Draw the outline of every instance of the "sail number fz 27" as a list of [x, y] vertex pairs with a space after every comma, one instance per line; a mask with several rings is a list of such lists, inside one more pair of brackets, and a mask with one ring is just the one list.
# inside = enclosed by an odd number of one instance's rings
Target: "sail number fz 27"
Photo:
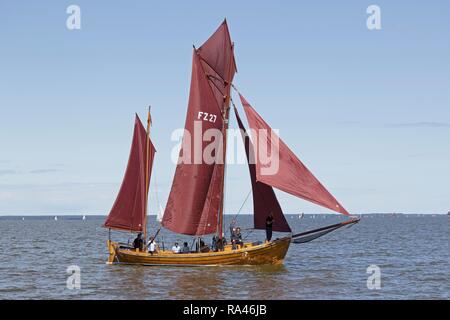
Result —
[[199, 111], [198, 114], [197, 119], [209, 122], [215, 123], [217, 119], [217, 115], [205, 112]]

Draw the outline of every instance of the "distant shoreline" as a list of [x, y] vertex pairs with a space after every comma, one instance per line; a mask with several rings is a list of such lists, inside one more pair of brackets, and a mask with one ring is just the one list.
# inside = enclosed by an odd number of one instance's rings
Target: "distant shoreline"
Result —
[[[106, 217], [108, 214], [0, 214], [0, 218], [23, 218], [52, 217], [50, 218], [57, 217], [65, 218], [74, 217], [81, 217], [85, 216], [86, 218], [91, 217]], [[444, 216], [448, 213], [361, 213], [353, 215], [355, 216], [382, 215], [395, 216], [400, 215], [440, 215]], [[317, 215], [346, 217], [342, 215], [334, 213], [304, 213], [305, 216], [312, 216]], [[302, 213], [285, 213], [285, 215], [290, 216], [298, 216]], [[239, 216], [244, 216], [253, 215], [253, 213], [240, 213]], [[235, 215], [235, 213], [227, 213], [224, 215]], [[148, 215], [156, 217], [156, 214], [150, 214]]]

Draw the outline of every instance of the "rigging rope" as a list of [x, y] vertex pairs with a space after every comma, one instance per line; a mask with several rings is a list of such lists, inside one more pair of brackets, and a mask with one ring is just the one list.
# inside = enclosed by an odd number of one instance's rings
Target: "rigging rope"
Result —
[[233, 83], [231, 83], [231, 86], [240, 96], [240, 92], [237, 88]]
[[[234, 226], [237, 220], [237, 216], [239, 215], [242, 209], [246, 203], [249, 197], [252, 192], [252, 189], [250, 189], [250, 190], [245, 198], [245, 199], [242, 204], [238, 211], [233, 217], [230, 223], [230, 227]], [[228, 234], [230, 230], [229, 230], [230, 228], [226, 230], [225, 234]], [[230, 235], [231, 237], [231, 234]]]
[[243, 241], [247, 239], [248, 237], [249, 235], [250, 237], [251, 232], [252, 234], [254, 230], [255, 232], [255, 229], [248, 229], [250, 230], [247, 234], [243, 239]]
[[[235, 104], [234, 101], [230, 95], [230, 100], [234, 108], [237, 109]], [[231, 84], [233, 87], [234, 88], [233, 84]]]
[[230, 225], [234, 225], [237, 219], [237, 217], [240, 213], [242, 209], [249, 197], [252, 192], [252, 190], [251, 188], [247, 195], [244, 201], [238, 211], [233, 218], [230, 224]]
[[[230, 227], [235, 225], [237, 220], [237, 217], [240, 213], [247, 201], [249, 197], [252, 192], [252, 188], [251, 188], [248, 193], [243, 202], [237, 213], [235, 214], [230, 223]], [[230, 100], [234, 108], [236, 109], [236, 105], [235, 105], [234, 101], [230, 95]], [[238, 92], [239, 93], [233, 83], [231, 83], [232, 88]], [[227, 231], [228, 233], [228, 230]]]

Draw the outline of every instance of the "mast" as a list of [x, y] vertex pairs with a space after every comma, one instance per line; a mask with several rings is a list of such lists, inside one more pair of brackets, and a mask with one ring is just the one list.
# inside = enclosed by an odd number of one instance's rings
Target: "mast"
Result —
[[[146, 224], [145, 218], [146, 214], [146, 205], [148, 190], [148, 185], [151, 178], [151, 174], [154, 157], [156, 151], [149, 137], [149, 129], [147, 131], [136, 113], [130, 153], [123, 180], [116, 198], [108, 216], [103, 225], [106, 228], [131, 232], [144, 232]], [[144, 141], [147, 137], [147, 143]], [[144, 184], [147, 180], [147, 186]], [[147, 172], [143, 171], [147, 168]]]
[[150, 114], [151, 106], [149, 106], [148, 108], [147, 129], [146, 136], [146, 140], [145, 167], [145, 197], [144, 218], [144, 224], [143, 228], [144, 234], [144, 245], [148, 244], [147, 243], [147, 219], [148, 204], [149, 182], [149, 161], [150, 139], [151, 116]]
[[[219, 242], [220, 243], [222, 242], [223, 224], [224, 205], [225, 199], [226, 167], [227, 143], [227, 133], [229, 125], [229, 115], [231, 95], [231, 78], [228, 83], [225, 83], [226, 87], [226, 96], [224, 97], [223, 124], [224, 143], [223, 150], [223, 158], [224, 164], [223, 164], [222, 187], [222, 194], [218, 217], [218, 230], [217, 230]], [[230, 57], [230, 61], [229, 66], [228, 75], [230, 75], [232, 71], [233, 62], [234, 56], [234, 43], [231, 46], [232, 53]]]
[[[162, 225], [173, 232], [189, 235], [199, 236], [209, 234], [217, 234], [221, 236], [223, 208], [224, 178], [224, 162], [217, 161], [224, 158], [224, 141], [223, 136], [229, 125], [224, 123], [229, 118], [228, 106], [231, 100], [229, 96], [231, 82], [236, 69], [232, 49], [232, 44], [226, 22], [225, 20], [200, 48], [194, 48], [192, 66], [191, 82], [185, 128], [191, 135], [183, 135], [183, 146], [190, 148], [185, 142], [192, 142], [192, 136], [197, 131], [196, 126], [201, 120], [201, 135], [210, 129], [219, 130], [222, 134], [219, 143], [220, 150], [207, 150], [216, 152], [215, 162], [211, 163], [205, 161], [197, 162], [192, 163], [192, 149], [188, 150], [181, 149], [172, 185], [165, 210]], [[203, 152], [211, 144], [207, 141], [203, 141], [198, 145]], [[221, 153], [219, 158], [217, 153]]]

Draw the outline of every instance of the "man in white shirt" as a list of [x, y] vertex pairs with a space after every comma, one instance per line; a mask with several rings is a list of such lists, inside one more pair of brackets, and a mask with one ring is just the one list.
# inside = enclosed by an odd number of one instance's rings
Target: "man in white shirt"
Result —
[[150, 239], [150, 240], [148, 244], [148, 250], [150, 254], [151, 252], [152, 256], [156, 251], [156, 246], [154, 240], [155, 239]]
[[173, 247], [172, 248], [173, 253], [180, 253], [181, 248], [180, 247], [178, 244], [179, 243], [175, 243]]

